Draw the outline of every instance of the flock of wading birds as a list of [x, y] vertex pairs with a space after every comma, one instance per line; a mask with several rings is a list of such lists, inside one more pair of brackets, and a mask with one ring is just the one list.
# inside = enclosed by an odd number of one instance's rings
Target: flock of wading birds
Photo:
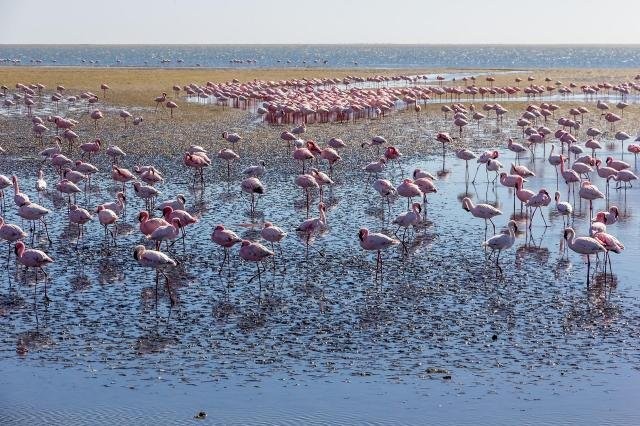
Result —
[[[589, 236], [576, 237], [575, 230], [567, 226], [563, 232], [568, 248], [587, 257], [587, 285], [590, 277], [590, 256], [603, 253], [605, 278], [609, 252], [620, 253], [625, 247], [606, 229], [617, 222], [620, 213], [616, 205], [593, 215], [592, 201], [605, 198], [609, 207], [609, 180], [615, 180], [619, 190], [637, 179], [629, 163], [608, 156], [604, 161], [596, 156], [602, 145], [595, 139], [604, 133], [593, 126], [586, 130], [587, 141], [581, 146], [578, 142], [580, 124], [576, 119], [561, 118], [556, 121], [561, 127], [555, 133], [543, 125], [537, 127], [537, 121], [553, 116], [558, 107], [551, 104], [529, 105], [517, 121], [522, 130], [522, 144], [509, 139], [506, 148], [516, 153], [516, 164], [511, 164], [510, 173], [503, 172], [499, 151], [491, 150], [477, 154], [467, 149], [456, 150], [455, 155], [466, 162], [465, 180], [469, 180], [469, 161], [476, 160], [478, 164], [473, 183], [482, 165], [486, 170], [487, 184], [490, 184], [489, 172], [496, 172], [493, 181], [513, 189], [514, 219], [517, 199], [527, 208], [528, 214], [520, 217], [531, 224], [537, 210], [547, 226], [542, 210], [554, 200], [557, 212], [568, 220], [574, 209], [570, 202], [561, 200], [561, 193], [557, 190], [552, 198], [545, 188], [535, 192], [523, 187], [534, 173], [518, 162], [527, 152], [535, 157], [536, 145], [545, 144], [552, 133], [561, 145], [559, 154], [552, 145], [547, 161], [556, 171], [557, 183], [561, 177], [567, 186], [567, 198], [576, 201], [576, 185], [579, 198], [588, 200], [590, 208]], [[56, 129], [55, 144], [42, 150], [40, 154], [58, 173], [59, 179], [55, 186], [56, 190], [68, 197], [68, 221], [79, 228], [76, 250], [84, 232], [84, 227], [97, 216], [108, 244], [116, 243], [117, 223], [123, 219], [126, 211], [126, 183], [132, 182], [135, 194], [144, 200], [147, 209], [137, 215], [140, 233], [155, 244], [155, 251], [138, 244], [133, 250], [133, 257], [144, 267], [156, 269], [156, 295], [160, 276], [165, 276], [167, 291], [171, 292], [166, 271], [177, 265], [177, 261], [159, 249], [164, 240], [167, 253], [177, 238], [185, 239], [185, 229], [199, 221], [185, 210], [186, 199], [182, 194], [156, 205], [157, 185], [165, 180], [155, 165], [137, 166], [131, 171], [119, 165], [126, 154], [114, 144], [103, 150], [111, 159], [111, 178], [122, 185], [122, 191], [117, 193], [115, 201], [102, 204], [88, 210], [75, 204], [75, 196], [90, 187], [92, 175], [100, 170], [90, 162], [92, 157], [100, 154], [104, 147], [99, 139], [79, 145], [80, 158], [75, 161], [63, 154], [62, 139], [69, 142], [68, 155], [74, 155], [73, 147], [80, 137], [72, 130], [79, 122], [60, 116], [50, 116], [45, 119], [32, 115], [31, 101], [26, 112], [33, 124], [33, 133], [41, 143], [49, 129], [45, 123], [52, 123]], [[395, 187], [389, 180], [378, 178], [390, 162], [397, 160], [403, 155], [382, 136], [375, 136], [361, 146], [376, 146], [380, 158], [362, 167], [372, 186], [389, 205], [399, 196], [407, 199], [407, 209], [391, 222], [404, 230], [402, 240], [361, 228], [358, 234], [360, 245], [364, 250], [377, 252], [375, 276], [382, 275], [382, 251], [404, 242], [408, 230], [421, 224], [425, 219], [423, 212], [428, 194], [437, 192], [434, 175], [419, 169]], [[332, 185], [333, 166], [341, 160], [340, 151], [347, 144], [338, 138], [329, 139], [326, 148], [302, 137], [307, 128], [301, 124], [279, 135], [292, 150], [292, 159], [301, 163], [302, 173], [293, 180], [303, 190], [306, 198], [307, 219], [295, 229], [305, 237], [307, 257], [310, 239], [327, 228], [326, 210], [323, 201], [323, 187]], [[225, 250], [220, 273], [229, 259], [229, 249], [240, 243], [239, 255], [244, 261], [256, 263], [257, 272], [249, 283], [267, 269], [259, 266], [276, 254], [259, 242], [242, 239], [230, 229], [218, 224], [211, 234], [211, 240]], [[45, 301], [47, 276], [44, 267], [53, 261], [44, 251], [27, 247], [23, 241], [29, 235], [17, 225], [6, 223], [0, 217], [0, 238], [13, 245], [18, 263], [35, 270], [37, 292], [38, 269], [45, 275]], [[12, 186], [18, 215], [30, 223], [32, 246], [37, 223], [42, 223], [50, 245], [46, 219], [51, 211], [33, 201], [20, 189], [18, 177], [0, 175], [4, 211], [4, 190]], [[241, 190], [250, 195], [252, 219], [255, 212], [256, 198], [266, 191], [260, 179], [267, 170], [262, 162], [242, 170]], [[204, 169], [213, 163], [204, 147], [191, 145], [182, 157], [184, 165], [194, 170], [194, 185], [205, 185]], [[507, 226], [508, 232], [495, 235], [483, 243], [495, 256], [496, 273], [503, 273], [499, 261], [500, 253], [513, 246], [519, 222], [511, 219]], [[495, 227], [493, 219], [503, 213], [491, 204], [475, 204], [466, 196], [461, 206], [473, 216], [485, 220], [485, 235], [488, 221]], [[443, 114], [452, 113], [453, 125], [460, 129], [460, 138], [471, 113], [479, 121], [475, 107], [457, 103], [441, 107]], [[217, 157], [226, 163], [229, 176], [232, 163], [240, 158], [234, 151], [236, 144], [243, 141], [238, 133], [224, 132], [221, 137], [231, 143], [233, 148], [219, 150]], [[287, 236], [285, 230], [265, 221], [260, 236], [274, 248]], [[311, 190], [318, 190], [320, 197], [318, 217], [309, 217], [309, 200]], [[26, 99], [33, 99], [45, 86], [17, 84]], [[48, 186], [41, 167], [35, 186], [38, 196], [47, 190]], [[455, 139], [446, 132], [439, 132], [434, 139], [442, 143], [444, 157], [447, 145]], [[589, 175], [595, 173], [606, 180], [605, 194], [589, 180]], [[163, 94], [154, 100], [172, 110], [178, 106]], [[97, 102], [98, 97], [87, 91], [78, 97], [91, 105]], [[328, 174], [306, 164], [328, 162]], [[96, 124], [105, 115], [96, 109], [89, 114]], [[629, 144], [626, 150], [636, 156], [640, 151], [640, 144]], [[506, 111], [502, 106], [485, 104], [484, 111]], [[586, 108], [569, 110], [574, 118], [589, 112]], [[119, 113], [126, 129], [130, 112], [122, 109]], [[614, 137], [623, 143], [630, 135], [618, 131]], [[607, 104], [598, 99], [597, 109], [609, 109]], [[138, 126], [144, 121], [141, 116], [132, 120]], [[101, 87], [105, 96], [110, 87], [104, 83]], [[154, 208], [162, 212], [161, 217], [153, 217]], [[412, 203], [413, 199], [421, 197], [422, 203]], [[616, 120], [608, 120], [613, 130]], [[585, 149], [591, 149], [591, 155], [583, 153]], [[575, 161], [568, 165], [572, 154]], [[61, 220], [61, 215], [50, 215]]]

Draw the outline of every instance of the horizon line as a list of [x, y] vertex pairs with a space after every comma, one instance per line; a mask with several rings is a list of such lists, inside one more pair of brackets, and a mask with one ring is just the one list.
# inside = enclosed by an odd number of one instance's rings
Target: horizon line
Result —
[[399, 43], [373, 42], [333, 43], [265, 43], [260, 42], [256, 43], [0, 43], [0, 46], [628, 46], [636, 46], [640, 47], [640, 43], [573, 43], [569, 42], [547, 43], [532, 43], [528, 42], [520, 43], [496, 43], [492, 42], [482, 43]]

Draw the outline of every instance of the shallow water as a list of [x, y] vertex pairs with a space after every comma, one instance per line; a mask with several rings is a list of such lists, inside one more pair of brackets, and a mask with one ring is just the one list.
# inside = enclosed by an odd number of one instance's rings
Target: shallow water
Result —
[[351, 68], [355, 67], [372, 68], [412, 68], [435, 67], [464, 68], [533, 68], [640, 68], [640, 46], [636, 45], [393, 45], [129, 45], [122, 46], [104, 45], [73, 45], [49, 46], [27, 45], [1, 45], [0, 50], [0, 61], [9, 64], [44, 66], [100, 66], [117, 67], [136, 66], [173, 68], [198, 66], [220, 68], [280, 67]]
[[[480, 245], [485, 236], [484, 225], [459, 207], [463, 195], [496, 204], [505, 213], [495, 221], [501, 229], [512, 212], [512, 195], [504, 186], [487, 184], [482, 170], [475, 186], [465, 184], [463, 164], [449, 152], [443, 162], [431, 135], [448, 125], [436, 116], [412, 124], [402, 113], [397, 118], [335, 127], [330, 130], [350, 143], [335, 171], [336, 186], [326, 193], [329, 229], [313, 241], [308, 262], [303, 241], [293, 230], [306, 216], [303, 194], [292, 183], [300, 169], [278, 138], [281, 129], [254, 125], [264, 138], [255, 150], [239, 145], [240, 163], [234, 166], [231, 182], [226, 182], [226, 169], [216, 159], [204, 191], [191, 189], [191, 176], [176, 156], [127, 157], [126, 166], [155, 162], [168, 178], [160, 187], [164, 199], [181, 192], [187, 195], [189, 210], [200, 217], [200, 222], [187, 230], [186, 250], [179, 240], [171, 250], [181, 264], [168, 275], [177, 304], [172, 310], [163, 287], [156, 307], [153, 274], [136, 265], [131, 248], [141, 242], [134, 217], [143, 204], [128, 187], [129, 207], [114, 248], [105, 246], [97, 219], [88, 226], [83, 251], [74, 251], [77, 232], [66, 224], [66, 201], [53, 193], [41, 201], [57, 217], [48, 219], [53, 246], [39, 232], [35, 243], [57, 261], [48, 267], [50, 304], [43, 303], [42, 274], [37, 296], [37, 321], [34, 309], [34, 274], [15, 270], [14, 261], [2, 274], [0, 317], [6, 332], [0, 333], [0, 412], [17, 424], [48, 416], [51, 422], [111, 423], [137, 415], [140, 422], [190, 422], [199, 409], [209, 412], [209, 421], [227, 423], [284, 422], [391, 422], [424, 423], [425, 416], [443, 423], [526, 423], [530, 418], [551, 423], [586, 422], [636, 423], [630, 399], [638, 390], [639, 295], [634, 278], [639, 236], [637, 188], [613, 192], [612, 203], [621, 207], [622, 219], [608, 229], [626, 245], [625, 253], [612, 256], [616, 284], [604, 283], [600, 273], [587, 291], [585, 262], [573, 252], [565, 259], [561, 253], [562, 219], [546, 208], [544, 214], [551, 226], [545, 229], [537, 217], [530, 236], [521, 234], [513, 248], [500, 257], [504, 275], [498, 276]], [[359, 168], [376, 157], [375, 150], [363, 150], [353, 135], [382, 133], [404, 153], [401, 164], [390, 166], [384, 175], [398, 185], [416, 166], [439, 174], [438, 193], [429, 196], [428, 221], [407, 244], [408, 254], [400, 247], [384, 252], [384, 280], [374, 283], [374, 257], [361, 251], [356, 234], [361, 226], [393, 234], [387, 211]], [[214, 224], [223, 223], [245, 238], [256, 239], [262, 220], [269, 220], [289, 231], [276, 262], [258, 279], [246, 284], [255, 273], [255, 265], [241, 264], [233, 248], [231, 271], [218, 274], [222, 251], [209, 240]], [[267, 157], [266, 191], [253, 220], [239, 191], [239, 169]], [[509, 119], [501, 130], [492, 121], [466, 130], [466, 143], [479, 147], [502, 143], [510, 133], [517, 138], [520, 132]], [[2, 173], [17, 173], [25, 192], [37, 199], [32, 189], [38, 161], [26, 154], [0, 158]], [[555, 190], [555, 173], [543, 160], [541, 146], [536, 161], [522, 161], [538, 175], [529, 179], [528, 188]], [[97, 188], [78, 198], [79, 204], [92, 207], [111, 198], [117, 189], [104, 171], [93, 181]], [[580, 236], [587, 232], [588, 204], [577, 205], [573, 224]], [[306, 137], [320, 139], [327, 127], [310, 125]], [[5, 220], [20, 224], [10, 196]], [[394, 202], [392, 217], [405, 210], [406, 200]], [[50, 188], [55, 183], [55, 171], [45, 166]], [[507, 167], [514, 157], [503, 151], [500, 161]], [[205, 136], [187, 142], [213, 146]], [[109, 163], [102, 156], [95, 161], [106, 171]], [[621, 151], [618, 144], [606, 147], [616, 155]], [[81, 131], [91, 133], [90, 122]]]

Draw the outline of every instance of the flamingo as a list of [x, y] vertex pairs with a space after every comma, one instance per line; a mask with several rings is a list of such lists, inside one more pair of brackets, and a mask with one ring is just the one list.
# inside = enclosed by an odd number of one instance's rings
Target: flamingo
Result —
[[38, 269], [45, 275], [45, 301], [49, 302], [49, 298], [47, 294], [47, 280], [48, 276], [44, 269], [47, 265], [54, 262], [54, 260], [41, 250], [32, 249], [28, 249], [22, 241], [16, 242], [14, 251], [18, 262], [25, 266], [27, 268], [32, 268], [35, 270], [36, 282], [34, 289], [34, 305], [37, 291], [38, 279]]
[[606, 253], [607, 249], [602, 244], [599, 240], [591, 237], [575, 237], [575, 231], [569, 227], [564, 230], [564, 238], [567, 242], [569, 248], [573, 251], [579, 254], [586, 255], [588, 268], [587, 271], [587, 288], [589, 288], [590, 276], [590, 256], [599, 253]]
[[155, 111], [157, 114], [158, 107], [162, 104], [164, 108], [164, 102], [166, 101], [167, 95], [165, 92], [162, 92], [161, 96], [156, 97], [155, 99], [156, 105]]
[[170, 112], [170, 116], [172, 119], [173, 115], [173, 110], [177, 108], [178, 108], [178, 106], [175, 102], [171, 101], [167, 101], [166, 103], [166, 107], [169, 108]]
[[241, 183], [241, 190], [246, 193], [250, 194], [251, 198], [250, 203], [250, 211], [252, 218], [255, 212], [255, 208], [257, 205], [256, 195], [263, 195], [265, 190], [265, 189], [262, 183], [258, 178], [254, 177], [244, 179]]
[[308, 259], [310, 241], [313, 236], [325, 230], [327, 226], [326, 207], [324, 203], [320, 202], [318, 206], [319, 212], [319, 217], [315, 218], [311, 218], [307, 219], [300, 224], [295, 230], [301, 232], [305, 236], [306, 254], [305, 258]]
[[[238, 243], [241, 243], [242, 241], [235, 232], [227, 229], [222, 225], [216, 225], [211, 235], [211, 240], [220, 246], [224, 249], [224, 254], [222, 263], [219, 269], [219, 274], [221, 274], [224, 267], [225, 263], [229, 262], [229, 249]], [[230, 274], [230, 268], [229, 271]]]
[[[263, 227], [261, 231], [261, 237], [267, 241], [271, 243], [271, 249], [275, 254], [275, 244], [279, 244], [277, 245], [280, 246], [280, 242], [287, 236], [287, 233], [279, 227], [275, 226], [270, 222], [264, 222]], [[273, 256], [274, 262], [274, 270], [275, 268], [275, 255]], [[280, 247], [280, 252], [282, 255], [282, 250]]]
[[158, 295], [159, 275], [162, 274], [165, 278], [165, 286], [170, 298], [171, 307], [175, 303], [171, 293], [171, 289], [169, 283], [169, 279], [165, 271], [170, 268], [177, 266], [177, 262], [165, 254], [159, 251], [146, 249], [143, 245], [137, 245], [133, 251], [133, 258], [142, 266], [148, 268], [152, 268], [156, 270], [155, 293], [156, 307], [158, 302]]
[[496, 251], [498, 252], [496, 258], [496, 265], [497, 271], [501, 274], [503, 273], [502, 269], [499, 263], [499, 259], [500, 255], [503, 250], [507, 250], [512, 247], [515, 241], [515, 234], [518, 230], [517, 224], [514, 220], [510, 220], [507, 226], [508, 230], [507, 234], [502, 233], [495, 235], [482, 243], [483, 246], [491, 249], [491, 256]]
[[84, 157], [85, 154], [88, 154], [89, 160], [91, 160], [91, 156], [92, 154], [96, 154], [100, 151], [101, 143], [100, 139], [95, 139], [94, 141], [86, 143], [80, 145], [80, 149], [83, 153], [82, 152], [81, 157]]
[[186, 203], [186, 199], [183, 194], [179, 194], [173, 199], [164, 201], [157, 206], [156, 209], [162, 211], [166, 207], [170, 207], [174, 210], [184, 210]]
[[85, 209], [81, 208], [74, 204], [72, 204], [69, 209], [69, 215], [68, 213], [70, 223], [77, 224], [79, 232], [75, 248], [77, 249], [79, 241], [81, 240], [84, 234], [84, 225], [93, 219], [93, 216]]
[[392, 222], [393, 224], [398, 225], [398, 229], [394, 233], [397, 237], [397, 233], [401, 227], [405, 228], [402, 238], [402, 243], [404, 247], [405, 237], [407, 232], [410, 227], [415, 228], [420, 222], [422, 218], [421, 213], [422, 209], [420, 203], [412, 203], [411, 209], [397, 216]]
[[126, 200], [127, 202], [126, 196], [123, 192], [119, 192], [116, 194], [116, 198], [114, 202], [108, 202], [96, 207], [96, 212], [98, 211], [98, 207], [101, 207], [106, 210], [110, 210], [114, 212], [118, 215], [122, 215], [125, 211], [126, 207]]
[[116, 165], [112, 165], [112, 169], [111, 176], [114, 181], [122, 183], [122, 192], [126, 194], [126, 183], [132, 181], [136, 179], [135, 175], [127, 169], [118, 167]]
[[373, 182], [372, 186], [373, 186], [374, 190], [379, 193], [382, 198], [387, 201], [389, 214], [391, 213], [391, 197], [397, 194], [397, 190], [390, 181], [383, 179], [378, 179]]
[[[477, 160], [478, 166], [475, 173], [472, 183], [475, 183], [475, 180], [477, 176], [478, 171], [481, 165], [484, 164], [486, 165], [490, 160], [496, 160], [499, 156], [499, 152], [495, 150], [493, 151], [486, 151], [481, 154], [478, 158]], [[488, 170], [487, 171], [487, 182], [489, 181]]]
[[233, 162], [241, 158], [240, 157], [240, 156], [230, 149], [223, 149], [218, 152], [217, 157], [227, 162], [227, 179], [230, 180], [231, 164]]
[[583, 181], [580, 188], [579, 193], [580, 198], [585, 199], [589, 201], [590, 217], [590, 221], [593, 216], [593, 211], [592, 204], [593, 200], [605, 197], [599, 189], [589, 181]]
[[495, 224], [492, 219], [492, 218], [502, 214], [500, 210], [488, 204], [480, 204], [474, 205], [474, 204], [469, 197], [464, 197], [462, 201], [462, 205], [463, 209], [471, 213], [475, 217], [479, 218], [484, 219], [485, 223], [485, 233], [487, 228], [487, 221], [490, 221], [492, 223], [494, 232], [495, 234]]
[[397, 187], [397, 192], [399, 196], [407, 198], [407, 207], [409, 210], [413, 197], [419, 197], [423, 196], [423, 194], [419, 187], [416, 185], [412, 179], [404, 179], [402, 183]]
[[226, 131], [222, 133], [222, 138], [228, 142], [232, 143], [233, 149], [235, 149], [235, 145], [236, 143], [241, 141], [242, 137], [237, 133], [230, 133]]
[[0, 239], [8, 242], [9, 250], [7, 260], [7, 265], [8, 267], [11, 254], [11, 244], [23, 239], [27, 237], [27, 234], [17, 225], [4, 222], [4, 218], [0, 217]]
[[546, 227], [550, 226], [546, 222], [544, 215], [542, 212], [541, 208], [550, 205], [551, 199], [549, 193], [544, 188], [539, 190], [539, 192], [529, 199], [526, 204], [527, 208], [533, 209], [531, 215], [529, 224], [529, 228], [531, 229], [533, 218], [537, 209], [540, 211], [540, 214]]
[[364, 250], [377, 252], [376, 265], [375, 280], [377, 281], [379, 273], [382, 280], [383, 272], [383, 265], [381, 251], [399, 244], [400, 241], [381, 233], [372, 233], [366, 228], [361, 228], [358, 234], [360, 245]]
[[20, 191], [18, 179], [16, 175], [12, 175], [12, 181], [14, 192], [14, 203], [19, 207], [30, 202], [29, 197], [25, 194]]
[[593, 238], [600, 242], [604, 247], [606, 249], [604, 263], [605, 261], [605, 275], [606, 273], [606, 265], [608, 260], [610, 270], [610, 274], [613, 276], [610, 254], [612, 252], [619, 254], [625, 249], [624, 245], [614, 236], [605, 232], [598, 232], [593, 235]]
[[363, 169], [367, 174], [368, 172], [368, 179], [366, 180], [370, 179], [373, 174], [378, 174], [383, 172], [385, 168], [386, 164], [386, 159], [383, 157], [378, 160], [379, 161], [372, 162], [366, 165]]
[[[556, 207], [557, 212], [562, 216], [563, 220], [563, 226], [565, 227], [568, 225], [569, 219], [568, 217], [572, 215], [573, 211], [573, 207], [569, 202], [565, 201], [560, 201], [561, 197], [560, 192], [556, 191], [554, 196]], [[565, 221], [565, 216], [567, 217], [566, 222]]]
[[35, 231], [35, 222], [39, 221], [43, 224], [49, 244], [53, 244], [51, 240], [48, 233], [48, 227], [44, 217], [51, 212], [47, 209], [37, 204], [29, 202], [26, 202], [19, 206], [18, 215], [22, 218], [31, 222], [32, 241], [33, 239], [33, 234]]
[[302, 163], [302, 174], [305, 174], [305, 165], [306, 161], [312, 160], [315, 158], [314, 156], [308, 148], [296, 148], [293, 152], [292, 156], [294, 160], [299, 161]]
[[139, 227], [140, 232], [146, 237], [152, 234], [158, 227], [170, 225], [164, 218], [150, 218], [148, 211], [140, 211], [138, 215]]
[[593, 221], [602, 223], [606, 225], [612, 225], [618, 221], [620, 215], [619, 210], [617, 206], [611, 206], [608, 211], [603, 211], [597, 212]]
[[242, 170], [242, 174], [247, 177], [254, 177], [259, 178], [263, 176], [266, 170], [266, 164], [264, 161], [260, 161], [259, 165], [250, 166]]
[[[104, 238], [107, 239], [108, 233], [111, 234], [114, 246], [116, 245], [117, 226], [117, 222], [118, 218], [117, 214], [112, 210], [105, 208], [104, 205], [98, 205], [97, 210], [98, 218], [100, 223], [104, 228]], [[110, 225], [112, 225], [113, 231], [107, 228]]]
[[162, 241], [165, 241], [168, 251], [169, 247], [169, 241], [173, 241], [178, 238], [181, 234], [181, 220], [177, 217], [173, 217], [168, 225], [158, 226], [152, 233], [147, 236], [148, 239], [155, 241], [156, 246], [156, 250], [159, 250], [161, 245]]
[[262, 292], [260, 264], [267, 258], [274, 255], [274, 252], [269, 250], [261, 244], [256, 242], [252, 242], [248, 240], [242, 240], [239, 254], [242, 259], [248, 262], [256, 262], [257, 272], [247, 283], [248, 284], [255, 278], [257, 277], [259, 282], [259, 300]]
[[206, 155], [202, 155], [201, 153], [197, 153], [193, 154], [189, 152], [185, 152], [183, 159], [184, 164], [188, 167], [195, 169], [193, 185], [195, 186], [198, 176], [200, 177], [200, 182], [202, 187], [204, 187], [204, 168], [210, 166], [211, 162]]

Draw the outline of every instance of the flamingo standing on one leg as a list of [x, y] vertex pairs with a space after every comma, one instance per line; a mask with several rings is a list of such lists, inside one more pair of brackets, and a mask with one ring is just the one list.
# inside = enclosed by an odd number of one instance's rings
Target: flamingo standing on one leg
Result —
[[169, 256], [159, 251], [151, 250], [147, 250], [143, 245], [139, 245], [134, 248], [133, 255], [134, 259], [143, 267], [152, 268], [156, 270], [155, 291], [156, 308], [158, 301], [158, 293], [159, 275], [162, 274], [165, 278], [165, 283], [166, 289], [169, 295], [171, 307], [174, 305], [174, 299], [172, 295], [168, 277], [164, 271], [169, 268], [175, 267], [178, 263], [169, 257]]
[[607, 249], [602, 244], [599, 240], [591, 237], [575, 237], [575, 231], [570, 227], [565, 229], [564, 234], [564, 238], [567, 242], [569, 248], [573, 251], [587, 256], [587, 262], [588, 266], [587, 273], [587, 288], [589, 288], [590, 278], [590, 256], [599, 253], [606, 253]]
[[[229, 255], [229, 249], [238, 243], [242, 243], [242, 239], [234, 232], [225, 228], [223, 225], [217, 225], [211, 235], [211, 240], [220, 246], [224, 248], [224, 254], [222, 263], [219, 269], [219, 273], [220, 275], [226, 263], [230, 262]], [[229, 271], [230, 274], [230, 268]]]
[[261, 299], [262, 288], [261, 281], [261, 276], [260, 263], [264, 261], [267, 258], [275, 254], [259, 243], [246, 240], [242, 240], [239, 254], [242, 259], [248, 262], [256, 262], [257, 272], [247, 283], [248, 284], [255, 278], [257, 277], [259, 282], [259, 302]]
[[512, 247], [515, 241], [515, 233], [518, 231], [517, 224], [514, 220], [510, 220], [508, 224], [508, 234], [501, 233], [492, 237], [483, 243], [482, 245], [491, 249], [491, 256], [496, 251], [498, 252], [496, 258], [496, 267], [497, 271], [501, 274], [503, 273], [502, 269], [499, 263], [499, 258], [502, 251], [508, 249]]
[[383, 273], [383, 265], [381, 251], [387, 249], [400, 243], [400, 241], [381, 233], [372, 233], [366, 228], [361, 228], [358, 235], [360, 243], [360, 246], [366, 251], [377, 251], [375, 280], [377, 281], [379, 273], [382, 281]]
[[34, 289], [34, 310], [36, 310], [36, 320], [37, 318], [37, 314], [36, 297], [38, 281], [38, 269], [41, 270], [45, 277], [45, 301], [49, 302], [49, 298], [47, 294], [47, 280], [48, 276], [44, 269], [45, 266], [55, 261], [41, 250], [31, 249], [27, 249], [25, 245], [22, 241], [17, 241], [14, 251], [18, 262], [28, 268], [34, 268], [36, 275], [36, 283]]

